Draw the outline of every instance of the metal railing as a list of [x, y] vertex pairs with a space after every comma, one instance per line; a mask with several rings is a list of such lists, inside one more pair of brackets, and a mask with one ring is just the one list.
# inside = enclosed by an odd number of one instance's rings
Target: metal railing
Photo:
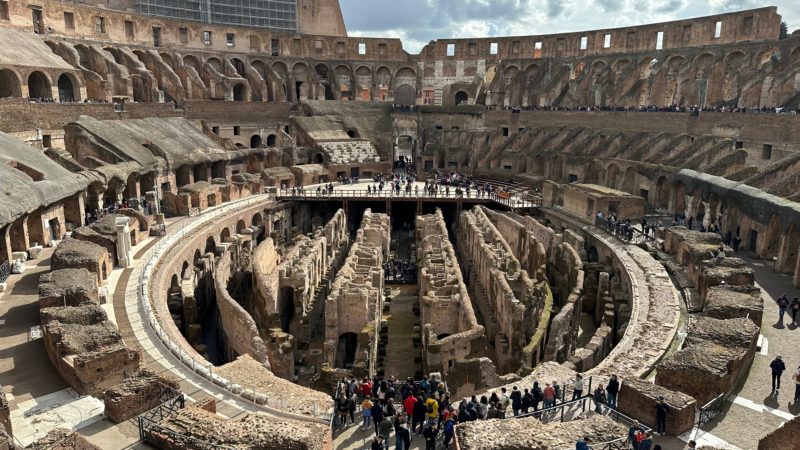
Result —
[[350, 199], [355, 198], [364, 200], [379, 199], [423, 199], [446, 200], [462, 200], [495, 202], [513, 208], [526, 208], [541, 206], [541, 198], [528, 194], [513, 195], [506, 198], [500, 194], [491, 192], [478, 194], [477, 190], [468, 193], [456, 194], [454, 190], [448, 193], [441, 191], [437, 193], [427, 192], [423, 190], [413, 191], [387, 189], [367, 192], [366, 190], [354, 189], [335, 189], [331, 191], [323, 189], [318, 190], [313, 187], [306, 187], [301, 189], [275, 188], [275, 194], [277, 199]]
[[0, 283], [4, 282], [9, 278], [10, 274], [10, 268], [9, 263], [8, 261], [4, 261], [0, 266]]
[[719, 415], [722, 409], [723, 403], [724, 405], [725, 393], [719, 395], [698, 409], [697, 420], [693, 438], [697, 439], [706, 432], [701, 429]]
[[214, 367], [205, 359], [198, 361], [188, 352], [183, 349], [181, 343], [174, 340], [162, 327], [151, 304], [149, 288], [150, 280], [157, 270], [160, 259], [168, 254], [178, 243], [201, 227], [205, 227], [216, 219], [269, 200], [271, 196], [264, 194], [260, 194], [233, 201], [201, 212], [195, 220], [188, 223], [180, 230], [163, 238], [141, 258], [146, 262], [139, 279], [137, 294], [143, 321], [147, 323], [165, 347], [188, 369], [210, 382], [236, 395], [264, 406], [264, 408], [278, 415], [299, 420], [328, 423], [330, 417], [323, 412], [318, 411], [315, 403], [313, 418], [307, 417], [281, 410], [281, 404], [270, 404], [271, 397], [264, 393], [258, 392], [253, 389], [244, 389], [240, 386], [214, 372]]
[[626, 227], [622, 222], [609, 222], [605, 219], [595, 219], [595, 225], [624, 242], [635, 244], [641, 244], [655, 242], [655, 237], [644, 232], [635, 227], [633, 223]]

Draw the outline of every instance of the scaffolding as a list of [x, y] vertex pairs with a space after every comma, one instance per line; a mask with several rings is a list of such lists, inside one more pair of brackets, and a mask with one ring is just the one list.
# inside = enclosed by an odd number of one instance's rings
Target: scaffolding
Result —
[[256, 27], [295, 32], [297, 31], [297, 11], [296, 0], [137, 0], [138, 10], [142, 14], [167, 18], [190, 20], [217, 24]]

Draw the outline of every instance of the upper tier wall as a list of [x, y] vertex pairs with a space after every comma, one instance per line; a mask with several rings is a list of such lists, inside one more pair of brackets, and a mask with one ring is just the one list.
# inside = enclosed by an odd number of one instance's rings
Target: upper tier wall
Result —
[[[320, 8], [308, 7], [301, 1], [298, 5], [298, 26], [301, 33], [321, 33], [317, 35], [284, 33], [264, 29], [219, 25], [168, 19], [53, 0], [40, 0], [35, 8], [42, 11], [42, 30], [45, 34], [93, 40], [109, 41], [131, 45], [154, 45], [154, 29], [158, 27], [160, 46], [242, 53], [269, 53], [275, 56], [322, 57], [352, 60], [374, 60], [403, 61], [411, 59], [482, 59], [492, 60], [525, 57], [557, 57], [636, 52], [656, 50], [660, 32], [663, 49], [670, 49], [778, 39], [781, 19], [776, 6], [683, 20], [630, 27], [558, 34], [497, 38], [440, 40], [427, 45], [416, 58], [405, 52], [399, 39], [345, 37], [346, 31], [332, 29], [330, 17], [320, 20], [324, 11], [333, 11], [326, 1]], [[11, 0], [8, 5], [10, 27], [32, 31], [31, 5], [20, 0]], [[455, 44], [453, 55], [448, 57], [448, 44]], [[718, 21], [721, 27], [719, 37], [714, 37]], [[335, 23], [342, 18], [340, 13], [332, 16]], [[211, 34], [207, 44], [204, 34], [207, 30]], [[66, 19], [65, 14], [71, 14], [72, 20]], [[228, 34], [234, 35], [232, 40], [227, 39]], [[606, 43], [606, 35], [610, 36], [610, 42]], [[358, 48], [364, 43], [363, 52]], [[581, 46], [583, 37], [587, 43]]]

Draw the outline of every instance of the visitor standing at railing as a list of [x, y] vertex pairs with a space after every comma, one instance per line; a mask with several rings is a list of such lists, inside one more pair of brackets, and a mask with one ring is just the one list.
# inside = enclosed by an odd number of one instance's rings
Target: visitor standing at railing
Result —
[[620, 387], [620, 385], [616, 375], [612, 374], [610, 379], [607, 385], [605, 390], [606, 392], [607, 404], [610, 408], [615, 409], [617, 408], [617, 399]]
[[571, 400], [576, 400], [582, 397], [583, 389], [583, 378], [581, 374], [577, 374], [573, 384], [573, 392]]

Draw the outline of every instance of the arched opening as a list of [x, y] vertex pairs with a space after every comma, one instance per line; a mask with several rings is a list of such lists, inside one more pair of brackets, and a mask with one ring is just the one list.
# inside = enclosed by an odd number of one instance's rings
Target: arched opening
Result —
[[230, 240], [231, 235], [230, 230], [228, 227], [224, 227], [220, 234], [220, 242], [222, 243], [229, 242]]
[[324, 158], [322, 154], [321, 153], [317, 153], [314, 157], [314, 158], [313, 162], [316, 164], [321, 164], [324, 162]]
[[455, 95], [454, 99], [454, 103], [456, 106], [464, 104], [467, 104], [468, 100], [469, 97], [467, 93], [463, 91], [458, 91]]
[[236, 58], [234, 58], [230, 60], [230, 61], [236, 72], [240, 77], [245, 78], [245, 67], [244, 63], [240, 60]]
[[267, 140], [266, 143], [267, 147], [271, 147], [271, 148], [276, 146], [277, 138], [278, 137], [274, 134], [271, 134], [267, 136]]
[[680, 181], [676, 181], [673, 193], [674, 195], [673, 205], [673, 209], [676, 214], [685, 214], [687, 206], [684, 184]]
[[263, 222], [262, 223], [262, 218], [260, 214], [255, 214], [253, 217], [251, 222], [252, 226], [259, 227], [260, 227]]
[[798, 252], [800, 251], [800, 230], [796, 224], [792, 223], [790, 226], [788, 231], [783, 238], [781, 250], [779, 254], [778, 263], [776, 268], [779, 272], [792, 274], [796, 268], [798, 256]]
[[217, 58], [214, 57], [210, 58], [206, 61], [208, 65], [212, 67], [216, 72], [223, 73], [223, 67], [222, 62]]
[[176, 182], [178, 187], [182, 187], [187, 185], [191, 183], [192, 175], [192, 166], [188, 165], [183, 165], [185, 166], [180, 166], [176, 172]]
[[360, 135], [358, 131], [354, 129], [349, 129], [347, 130], [347, 134], [351, 139], [355, 139], [360, 138]]
[[279, 289], [278, 308], [282, 332], [290, 333], [290, 328], [295, 315], [294, 298], [294, 288], [290, 287], [282, 287]]
[[236, 228], [237, 234], [243, 234], [247, 229], [247, 227], [245, 221], [240, 219], [237, 223]]
[[412, 86], [407, 84], [403, 84], [395, 90], [394, 100], [394, 104], [405, 106], [413, 106], [416, 102], [416, 91]]
[[208, 254], [209, 253], [215, 253], [216, 251], [216, 243], [213, 237], [214, 236], [209, 236], [206, 241], [206, 244], [204, 249], [204, 253]]
[[185, 279], [187, 274], [187, 270], [190, 267], [188, 261], [184, 261], [182, 265], [181, 274], [181, 278], [184, 279]]
[[245, 85], [240, 83], [241, 84], [236, 84], [233, 89], [233, 100], [236, 101], [240, 102], [245, 101], [245, 96], [246, 92]]
[[0, 72], [0, 98], [13, 97], [21, 97], [21, 84], [17, 75], [9, 69], [2, 69]]
[[262, 145], [262, 139], [260, 135], [253, 135], [250, 140], [250, 148], [260, 148]]
[[336, 367], [341, 368], [351, 368], [354, 362], [358, 344], [358, 334], [350, 332], [348, 333], [344, 333], [339, 336], [338, 345], [336, 356]]
[[781, 235], [783, 228], [781, 218], [777, 215], [773, 214], [770, 219], [766, 232], [762, 237], [765, 241], [763, 245], [763, 249], [760, 256], [764, 258], [772, 258], [777, 256], [779, 246], [781, 239]]
[[34, 71], [29, 75], [28, 82], [29, 98], [34, 99], [43, 99], [52, 97], [52, 90], [49, 82], [47, 78], [42, 72]]
[[202, 256], [199, 249], [196, 249], [193, 256], [193, 260], [192, 260], [194, 265], [197, 265], [200, 260], [202, 257]]
[[597, 248], [594, 246], [590, 246], [587, 250], [587, 262], [592, 263], [599, 262], [599, 257]]
[[442, 340], [450, 336], [450, 334], [448, 333], [443, 333], [436, 336], [438, 340]]
[[620, 183], [620, 171], [619, 167], [615, 164], [610, 164], [606, 171], [606, 186], [611, 187], [609, 188], [617, 189]]
[[656, 206], [661, 209], [667, 209], [669, 206], [670, 189], [669, 184], [665, 176], [663, 176], [658, 179], [657, 186], [657, 191]]

